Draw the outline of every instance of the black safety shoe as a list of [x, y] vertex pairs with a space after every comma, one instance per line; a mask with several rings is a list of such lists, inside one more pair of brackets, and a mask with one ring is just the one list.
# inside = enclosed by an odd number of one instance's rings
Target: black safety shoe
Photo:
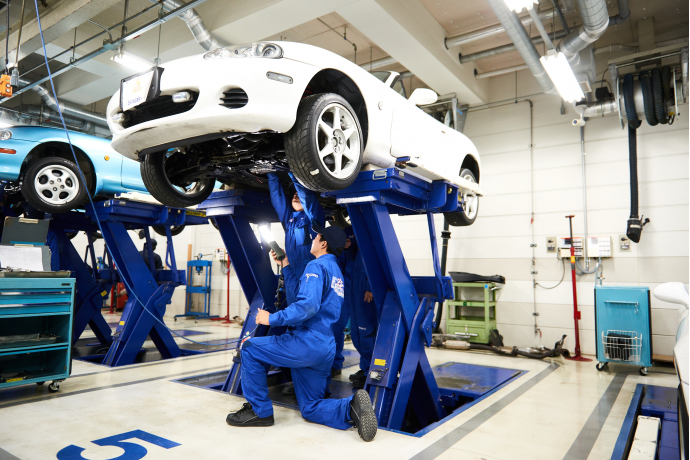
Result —
[[364, 370], [360, 369], [355, 373], [350, 375], [349, 378], [350, 381], [353, 381], [357, 379], [362, 379], [360, 378], [365, 377], [366, 379], [366, 374]]
[[294, 383], [290, 382], [283, 388], [282, 393], [285, 395], [295, 395]]
[[334, 377], [341, 374], [343, 370], [335, 368], [331, 368], [331, 377]]
[[274, 419], [273, 414], [267, 417], [261, 418], [254, 412], [250, 403], [244, 403], [241, 409], [235, 413], [231, 413], [227, 416], [226, 421], [230, 426], [247, 427], [263, 427], [272, 426], [274, 423]]
[[363, 390], [358, 390], [353, 397], [350, 403], [350, 415], [353, 423], [357, 429], [360, 436], [366, 442], [373, 440], [377, 432], [377, 421], [371, 401], [368, 393]]
[[352, 380], [352, 384], [354, 389], [363, 389], [365, 386], [367, 380], [367, 376], [362, 374], [361, 378], [357, 378]]

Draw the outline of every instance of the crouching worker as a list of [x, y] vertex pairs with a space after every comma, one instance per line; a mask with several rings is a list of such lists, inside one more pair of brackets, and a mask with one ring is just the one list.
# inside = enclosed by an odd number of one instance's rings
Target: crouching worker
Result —
[[[344, 295], [343, 278], [336, 259], [347, 241], [344, 232], [335, 226], [324, 228], [313, 226], [317, 236], [312, 241], [311, 252], [316, 258], [307, 265], [300, 279], [296, 297], [288, 296], [288, 307], [281, 311], [271, 314], [264, 310], [259, 310], [256, 319], [257, 324], [272, 326], [289, 326], [289, 330], [283, 335], [251, 338], [244, 343], [241, 355], [241, 373], [243, 393], [247, 401], [238, 412], [229, 414], [226, 420], [229, 425], [266, 427], [274, 424], [273, 409], [268, 390], [266, 373], [268, 366], [290, 368], [300, 411], [304, 419], [338, 429], [346, 430], [354, 425], [358, 430], [360, 437], [366, 441], [372, 441], [377, 431], [377, 422], [368, 393], [362, 390], [357, 391], [354, 395], [343, 399], [323, 399], [335, 352], [335, 344], [331, 326], [339, 317]], [[295, 283], [288, 259], [282, 260], [286, 284]]]

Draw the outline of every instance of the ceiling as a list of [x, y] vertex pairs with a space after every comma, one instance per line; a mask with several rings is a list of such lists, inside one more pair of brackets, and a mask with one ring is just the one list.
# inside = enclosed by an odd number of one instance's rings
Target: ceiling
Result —
[[[420, 60], [429, 58], [441, 73], [448, 71], [444, 78], [461, 80], [470, 93], [477, 95], [476, 102], [486, 98], [486, 87], [475, 86], [468, 76], [475, 70], [481, 73], [523, 64], [518, 52], [510, 52], [466, 64], [459, 64], [458, 53], [465, 55], [511, 43], [504, 33], [445, 50], [443, 39], [499, 24], [485, 0], [396, 0], [317, 0], [209, 0], [196, 9], [210, 30], [227, 43], [235, 43], [240, 38], [297, 41], [324, 48], [366, 67], [366, 63], [393, 55], [396, 60], [414, 64], [414, 55], [399, 52], [401, 48], [365, 20], [366, 14], [354, 14], [353, 7], [370, 8], [372, 17], [387, 18], [380, 27], [390, 29], [390, 34], [410, 33], [400, 40], [411, 40], [411, 48], [418, 45], [423, 52], [418, 54]], [[631, 18], [620, 26], [611, 26], [597, 43], [597, 48], [613, 44], [638, 44], [637, 22], [647, 18], [653, 18], [656, 41], [688, 36], [688, 2], [684, 0], [629, 0]], [[107, 52], [79, 68], [70, 70], [55, 80], [59, 95], [65, 99], [103, 113], [108, 99], [118, 88], [119, 80], [132, 72], [111, 61], [112, 52]], [[159, 46], [159, 29], [154, 29], [127, 43], [127, 49], [153, 60], [159, 52], [163, 62], [204, 51], [194, 40], [182, 20], [174, 19], [161, 26]], [[93, 20], [110, 27], [123, 19], [124, 2], [119, 2], [96, 15]], [[435, 71], [424, 74], [426, 82], [416, 76], [406, 80], [407, 91], [427, 84], [438, 92], [443, 84], [435, 79]], [[73, 29], [51, 43], [48, 52], [51, 56], [73, 45], [76, 36]], [[76, 27], [77, 42], [102, 31], [98, 26], [85, 22]], [[127, 23], [130, 30], [155, 18], [157, 13], [155, 8]], [[103, 37], [99, 37], [77, 49], [75, 56], [79, 57], [101, 46]], [[41, 63], [42, 56], [34, 52], [20, 62], [20, 67], [25, 70]], [[149, 0], [130, 0], [129, 9], [131, 15], [153, 5]], [[576, 27], [582, 23], [577, 8], [566, 17], [569, 27]], [[547, 20], [543, 23], [548, 32], [562, 28], [558, 21]], [[604, 70], [609, 54], [597, 55], [599, 72]], [[72, 53], [68, 53], [59, 61], [50, 68], [56, 69], [67, 64]], [[616, 1], [608, 1], [609, 16], [618, 13]], [[383, 68], [402, 72], [409, 69], [399, 63]], [[31, 93], [22, 97], [23, 102], [35, 103], [39, 100]], [[45, 75], [45, 68], [28, 76], [31, 80]], [[367, 32], [368, 36], [345, 18], [357, 18], [356, 23]], [[11, 107], [19, 104], [18, 97], [2, 104]], [[552, 8], [551, 0], [542, 0], [540, 8]], [[535, 27], [528, 29], [533, 37], [539, 36]], [[18, 19], [17, 7], [12, 13], [13, 23]], [[415, 74], [423, 74], [425, 68], [417, 67]], [[119, 29], [112, 32], [114, 37], [119, 37]], [[36, 13], [29, 11], [26, 21]], [[538, 50], [543, 53], [543, 45], [538, 45]]]

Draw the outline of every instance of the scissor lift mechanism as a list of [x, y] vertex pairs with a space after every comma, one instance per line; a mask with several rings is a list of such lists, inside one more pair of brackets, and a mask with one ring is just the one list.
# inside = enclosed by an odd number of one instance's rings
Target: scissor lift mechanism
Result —
[[[148, 336], [152, 339], [164, 360], [197, 352], [189, 350], [181, 350], [174, 340], [170, 331], [162, 324], [167, 305], [171, 300], [175, 287], [185, 283], [185, 271], [176, 269], [176, 263], [170, 227], [174, 225], [186, 225], [207, 224], [207, 219], [203, 212], [191, 211], [147, 203], [114, 199], [95, 204], [95, 211], [88, 206], [86, 214], [93, 221], [99, 220], [104, 240], [111, 253], [120, 277], [128, 287], [129, 300], [126, 304], [113, 338], [112, 344], [104, 358], [102, 364], [115, 367], [134, 363], [136, 358]], [[154, 260], [149, 230], [149, 226], [165, 226], [167, 245], [165, 263], [173, 270], [155, 270]], [[147, 243], [149, 265], [145, 263], [127, 231], [143, 229]], [[141, 304], [145, 305], [150, 314], [145, 311]]]
[[[365, 389], [369, 392], [381, 427], [397, 430], [415, 431], [442, 419], [460, 404], [461, 397], [456, 390], [438, 387], [423, 346], [431, 346], [435, 303], [454, 298], [451, 279], [441, 275], [433, 214], [460, 210], [463, 203], [458, 202], [458, 185], [443, 181], [431, 181], [397, 168], [361, 172], [355, 182], [345, 190], [325, 193], [347, 208], [371, 283], [376, 304], [381, 306], [379, 330]], [[273, 312], [277, 281], [266, 254], [249, 226], [250, 222], [274, 222], [278, 221], [267, 194], [246, 190], [231, 190], [212, 194], [199, 208], [206, 208], [208, 217], [214, 217], [250, 306], [242, 332], [243, 337], [254, 328], [256, 311], [260, 308]], [[435, 275], [430, 277], [411, 277], [391, 220], [390, 214], [407, 215], [426, 215], [428, 224]], [[235, 394], [241, 394], [240, 361], [237, 357], [222, 389]], [[261, 325], [252, 336], [283, 333]]]

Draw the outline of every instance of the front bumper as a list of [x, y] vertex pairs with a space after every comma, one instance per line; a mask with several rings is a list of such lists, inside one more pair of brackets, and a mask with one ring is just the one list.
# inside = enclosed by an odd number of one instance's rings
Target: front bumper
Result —
[[[111, 117], [120, 111], [120, 96], [119, 91], [111, 98], [106, 113], [112, 134], [112, 148], [128, 158], [139, 160], [138, 154], [144, 150], [178, 141], [219, 133], [272, 131], [287, 132], [295, 122], [297, 107], [307, 85], [320, 68], [285, 58], [277, 59], [227, 59], [203, 60], [203, 54], [174, 61], [165, 65], [160, 84], [161, 95], [171, 95], [179, 91], [188, 90], [199, 92], [198, 100], [192, 109], [183, 113], [145, 122], [128, 128], [112, 122]], [[223, 92], [232, 88], [242, 88], [248, 95], [248, 104], [242, 108], [232, 109], [220, 105]], [[266, 72], [274, 72], [292, 77], [292, 84], [267, 79]]]

